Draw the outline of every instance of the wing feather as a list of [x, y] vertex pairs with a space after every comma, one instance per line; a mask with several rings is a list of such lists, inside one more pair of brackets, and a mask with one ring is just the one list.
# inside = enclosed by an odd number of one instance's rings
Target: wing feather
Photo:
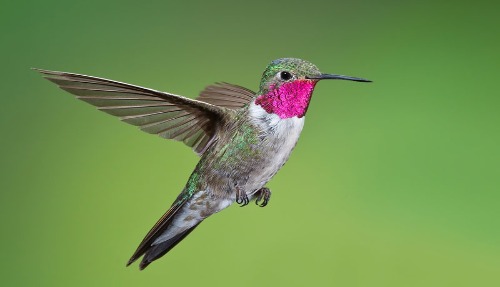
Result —
[[[79, 99], [97, 107], [99, 110], [118, 117], [125, 122], [139, 127], [145, 132], [155, 134], [167, 139], [172, 139], [181, 141], [195, 150], [198, 154], [202, 154], [208, 147], [215, 135], [219, 125], [227, 116], [224, 105], [217, 106], [210, 102], [210, 98], [206, 101], [195, 100], [176, 95], [111, 80], [84, 75], [71, 73], [34, 69], [43, 74], [45, 78], [55, 83], [62, 89], [75, 95]], [[231, 106], [241, 105], [241, 98]], [[224, 104], [224, 100], [217, 97], [217, 101]]]
[[197, 100], [203, 101], [211, 104], [231, 109], [238, 109], [244, 106], [250, 102], [255, 98], [255, 93], [249, 89], [236, 85], [223, 82], [207, 86], [200, 94]]

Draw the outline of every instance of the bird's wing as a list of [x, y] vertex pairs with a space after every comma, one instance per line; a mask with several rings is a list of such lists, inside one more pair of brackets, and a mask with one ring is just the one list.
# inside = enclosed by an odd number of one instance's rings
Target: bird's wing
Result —
[[209, 103], [215, 105], [231, 109], [238, 109], [242, 107], [247, 104], [255, 98], [255, 93], [249, 89], [236, 85], [223, 82], [207, 86], [200, 94], [197, 100]]
[[34, 69], [43, 74], [45, 78], [57, 84], [60, 88], [73, 94], [79, 99], [94, 105], [100, 110], [118, 117], [123, 121], [136, 126], [147, 133], [156, 134], [164, 138], [177, 140], [183, 142], [201, 155], [211, 144], [219, 124], [224, 120], [224, 108], [216, 106], [212, 103], [195, 100], [176, 95], [111, 80], [95, 77], [71, 73]]

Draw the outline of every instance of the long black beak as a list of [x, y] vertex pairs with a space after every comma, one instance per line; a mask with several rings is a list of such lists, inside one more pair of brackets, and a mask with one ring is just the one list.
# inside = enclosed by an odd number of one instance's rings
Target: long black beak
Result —
[[330, 79], [334, 79], [347, 80], [361, 82], [371, 82], [373, 81], [361, 78], [354, 77], [341, 75], [331, 74], [322, 74], [318, 76], [308, 77], [305, 78], [317, 80]]

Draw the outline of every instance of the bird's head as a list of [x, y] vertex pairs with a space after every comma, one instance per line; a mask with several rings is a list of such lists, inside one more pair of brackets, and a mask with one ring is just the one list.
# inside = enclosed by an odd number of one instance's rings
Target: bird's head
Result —
[[315, 85], [319, 80], [328, 79], [335, 79], [356, 81], [363, 82], [371, 82], [368, 80], [347, 76], [321, 73], [315, 65], [307, 61], [294, 58], [283, 58], [272, 61], [266, 68], [263, 74], [257, 98], [255, 103], [261, 106], [269, 113], [277, 114], [280, 118], [303, 117], [307, 110]]

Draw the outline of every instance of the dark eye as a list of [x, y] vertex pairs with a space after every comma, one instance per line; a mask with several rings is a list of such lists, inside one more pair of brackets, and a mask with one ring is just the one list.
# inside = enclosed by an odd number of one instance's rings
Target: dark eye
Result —
[[280, 78], [285, 81], [287, 81], [291, 79], [292, 78], [292, 74], [290, 72], [286, 71], [282, 71], [281, 73], [280, 71]]

